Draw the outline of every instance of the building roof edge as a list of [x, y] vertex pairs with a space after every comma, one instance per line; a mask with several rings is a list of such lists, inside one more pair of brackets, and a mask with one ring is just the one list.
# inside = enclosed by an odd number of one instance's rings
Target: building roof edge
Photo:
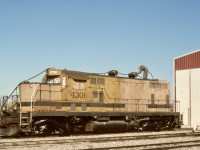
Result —
[[186, 54], [181, 55], [177, 57], [173, 58], [173, 60], [186, 56], [200, 51], [200, 49], [196, 50], [192, 52], [190, 52]]

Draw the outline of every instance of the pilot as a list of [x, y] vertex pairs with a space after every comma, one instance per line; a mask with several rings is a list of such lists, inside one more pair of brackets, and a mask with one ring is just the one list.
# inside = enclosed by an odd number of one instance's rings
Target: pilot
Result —
[[138, 66], [139, 71], [138, 72], [139, 75], [142, 71], [143, 73], [143, 79], [147, 79], [148, 75], [148, 71], [147, 67], [146, 67], [142, 65]]

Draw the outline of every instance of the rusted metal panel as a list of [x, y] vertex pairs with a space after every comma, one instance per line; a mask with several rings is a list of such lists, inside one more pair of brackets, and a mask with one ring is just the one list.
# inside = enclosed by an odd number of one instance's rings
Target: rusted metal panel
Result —
[[200, 51], [198, 51], [187, 55], [185, 55], [181, 57], [177, 58], [174, 60], [175, 64], [175, 70], [182, 70], [189, 69], [200, 68]]

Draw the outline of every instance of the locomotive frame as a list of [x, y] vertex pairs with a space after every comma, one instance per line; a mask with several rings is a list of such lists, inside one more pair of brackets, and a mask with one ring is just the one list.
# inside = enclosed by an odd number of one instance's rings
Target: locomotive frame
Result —
[[[67, 134], [73, 132], [83, 132], [87, 131], [94, 132], [108, 131], [141, 130], [167, 130], [180, 127], [180, 113], [173, 108], [178, 106], [179, 102], [170, 101], [170, 89], [169, 82], [160, 80], [150, 79], [138, 79], [133, 75], [129, 77], [117, 77], [117, 71], [113, 70], [107, 75], [103, 75], [76, 71], [62, 70], [52, 68], [48, 68], [41, 82], [31, 82], [25, 81], [20, 83], [10, 96], [5, 98], [1, 101], [0, 132], [1, 135], [12, 136], [20, 134], [43, 135], [56, 134]], [[5, 103], [8, 99], [12, 100], [10, 104]]]

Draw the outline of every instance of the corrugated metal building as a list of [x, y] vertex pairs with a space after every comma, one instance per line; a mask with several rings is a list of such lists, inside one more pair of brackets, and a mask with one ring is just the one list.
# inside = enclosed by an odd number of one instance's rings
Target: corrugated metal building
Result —
[[176, 101], [180, 101], [180, 112], [183, 116], [183, 120], [184, 126], [192, 127], [195, 128], [199, 126], [200, 126], [200, 50], [195, 50], [197, 51], [192, 52], [176, 58], [174, 58], [174, 97]]

